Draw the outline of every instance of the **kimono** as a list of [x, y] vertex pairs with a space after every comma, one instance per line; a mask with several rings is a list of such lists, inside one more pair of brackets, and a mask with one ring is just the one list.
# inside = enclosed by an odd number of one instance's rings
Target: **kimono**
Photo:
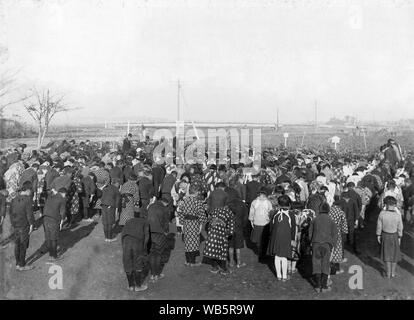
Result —
[[23, 164], [20, 162], [14, 162], [5, 173], [4, 178], [6, 185], [6, 190], [9, 192], [8, 201], [9, 203], [17, 194], [17, 192], [19, 188], [19, 183], [21, 175], [25, 169]]
[[218, 175], [216, 171], [210, 170], [206, 172], [203, 177], [208, 189], [208, 196], [210, 192], [214, 191], [215, 186], [219, 181]]
[[119, 225], [125, 225], [128, 220], [134, 217], [134, 211], [135, 203], [139, 203], [139, 190], [136, 181], [131, 181], [131, 180], [124, 183], [121, 187], [120, 191], [122, 198], [122, 208], [120, 217], [119, 221]]
[[337, 239], [332, 252], [332, 258], [331, 263], [341, 263], [343, 259], [343, 247], [342, 234], [348, 234], [348, 226], [346, 218], [345, 213], [339, 206], [333, 205], [330, 210], [329, 215], [333, 220], [337, 227]]
[[209, 223], [208, 238], [204, 250], [204, 256], [205, 256], [211, 259], [226, 261], [227, 259], [229, 244], [228, 238], [234, 233], [234, 228], [235, 222], [234, 215], [227, 206], [221, 208], [217, 208], [210, 212], [207, 223]]
[[81, 182], [79, 177], [75, 176], [72, 181], [71, 185], [68, 191], [66, 205], [66, 209], [67, 215], [71, 217], [73, 220], [75, 216], [79, 214], [80, 208], [79, 193], [82, 193], [83, 190]]
[[[96, 178], [96, 185], [99, 190], [102, 191], [103, 188], [110, 183], [110, 176], [108, 171], [104, 169], [100, 168], [99, 168], [95, 171], [90, 170], [95, 174]], [[94, 209], [101, 209], [101, 200], [99, 196], [97, 201], [96, 201]]]
[[296, 220], [294, 212], [291, 210], [287, 210], [281, 209], [274, 215], [270, 225], [270, 237], [267, 252], [268, 255], [273, 256], [283, 257], [291, 259], [292, 257], [292, 252], [291, 241], [295, 240], [296, 234]]
[[46, 186], [46, 182], [45, 177], [46, 179], [46, 174], [49, 170], [49, 166], [40, 166], [40, 167], [37, 173], [38, 177], [38, 181], [36, 197], [36, 201], [39, 207], [44, 207], [47, 195]]
[[[184, 197], [189, 195], [189, 190], [190, 184], [187, 183], [183, 181], [181, 182], [177, 182], [173, 187], [171, 191], [171, 195], [173, 199], [173, 205], [177, 207], [179, 206], [182, 201], [183, 201]], [[183, 226], [180, 221], [180, 219], [177, 213], [176, 212], [175, 218], [176, 216], [176, 224], [177, 228], [182, 228]]]
[[189, 195], [184, 198], [180, 203], [179, 207], [177, 211], [177, 215], [182, 223], [183, 227], [185, 250], [187, 252], [198, 252], [200, 245], [200, 234], [203, 223], [204, 225], [207, 221], [206, 210], [205, 204], [194, 195]]

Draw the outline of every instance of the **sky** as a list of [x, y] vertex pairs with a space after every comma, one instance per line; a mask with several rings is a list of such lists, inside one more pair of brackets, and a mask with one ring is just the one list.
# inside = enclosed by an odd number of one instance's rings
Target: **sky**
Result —
[[[414, 117], [414, 6], [407, 1], [339, 1], [220, 0], [165, 1], [147, 0], [52, 0], [46, 1], [24, 0], [0, 0], [0, 40], [8, 49], [7, 69], [19, 70], [17, 81], [22, 90], [30, 87], [47, 88], [57, 94], [64, 94], [66, 103], [77, 110], [56, 116], [55, 124], [68, 124], [135, 120], [144, 118], [160, 118], [175, 121], [177, 112], [177, 79], [182, 83], [181, 100], [185, 120], [203, 121], [276, 122], [276, 111], [278, 107], [280, 123], [300, 123], [314, 120], [316, 102], [319, 122], [333, 117], [354, 116], [362, 121], [395, 120]], [[29, 120], [20, 106], [13, 106], [5, 114], [19, 114], [21, 118]]]

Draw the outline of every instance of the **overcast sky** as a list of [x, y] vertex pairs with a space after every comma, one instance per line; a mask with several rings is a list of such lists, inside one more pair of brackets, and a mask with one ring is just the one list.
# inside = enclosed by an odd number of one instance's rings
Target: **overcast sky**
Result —
[[[8, 66], [19, 69], [19, 82], [24, 86], [48, 87], [54, 92], [67, 94], [67, 101], [71, 106], [83, 108], [55, 118], [57, 123], [85, 123], [94, 121], [135, 119], [144, 116], [175, 120], [177, 101], [177, 78], [182, 80], [185, 120], [275, 122], [278, 105], [281, 123], [295, 123], [313, 120], [315, 99], [318, 103], [318, 120], [326, 120], [333, 116], [354, 115], [360, 120], [414, 118], [414, 6], [407, 6], [407, 1], [286, 1], [267, 0], [213, 1], [132, 1], [110, 0], [36, 1], [0, 0], [1, 20], [0, 40], [7, 45], [9, 52]], [[19, 111], [8, 109], [8, 114]]]

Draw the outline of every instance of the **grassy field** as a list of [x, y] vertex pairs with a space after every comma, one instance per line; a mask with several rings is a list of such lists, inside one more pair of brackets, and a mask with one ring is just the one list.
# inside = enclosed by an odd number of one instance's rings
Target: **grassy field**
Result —
[[[309, 127], [290, 127], [277, 130], [273, 128], [265, 127], [261, 128], [261, 140], [262, 148], [277, 147], [284, 145], [284, 140], [283, 133], [288, 131], [287, 148], [294, 150], [301, 147], [323, 149], [334, 148], [334, 144], [330, 140], [333, 136], [337, 136], [341, 139], [338, 145], [338, 151], [345, 150], [359, 152], [370, 151], [368, 152], [376, 151], [392, 136], [405, 150], [414, 150], [414, 132], [407, 131], [390, 134], [384, 130], [371, 131], [367, 131], [364, 142], [364, 135], [360, 132], [355, 131], [331, 128], [320, 128], [316, 129]], [[87, 140], [88, 139], [94, 142], [104, 142], [121, 143], [126, 133], [126, 129], [122, 128], [109, 128], [107, 129], [99, 127], [83, 128], [72, 128], [64, 130], [60, 129], [51, 131], [44, 141], [44, 145], [54, 140], [73, 139], [78, 142]], [[24, 143], [28, 145], [28, 149], [36, 148], [37, 140], [35, 136], [29, 138], [7, 139], [3, 139], [0, 144], [0, 149], [6, 149], [16, 146], [20, 143]], [[132, 133], [135, 139], [143, 136], [140, 128], [131, 128], [130, 132]], [[164, 128], [148, 128], [146, 132], [151, 138], [155, 130]], [[204, 136], [207, 137], [208, 128], [197, 129], [204, 132]], [[186, 126], [186, 131], [192, 128]], [[173, 128], [171, 133], [176, 133]], [[230, 128], [222, 128], [226, 130], [230, 130]], [[252, 128], [249, 128], [252, 136]], [[219, 129], [215, 127], [210, 129]]]

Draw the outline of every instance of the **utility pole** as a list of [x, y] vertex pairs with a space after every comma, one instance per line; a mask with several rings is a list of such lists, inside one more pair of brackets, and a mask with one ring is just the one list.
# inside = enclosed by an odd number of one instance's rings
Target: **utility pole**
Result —
[[177, 121], [180, 121], [181, 120], [180, 103], [180, 96], [181, 86], [179, 78], [178, 80], [178, 85], [177, 102]]
[[317, 101], [315, 98], [315, 129], [317, 129], [318, 122], [317, 121]]
[[276, 131], [280, 130], [279, 129], [279, 109], [277, 106], [277, 124]]

